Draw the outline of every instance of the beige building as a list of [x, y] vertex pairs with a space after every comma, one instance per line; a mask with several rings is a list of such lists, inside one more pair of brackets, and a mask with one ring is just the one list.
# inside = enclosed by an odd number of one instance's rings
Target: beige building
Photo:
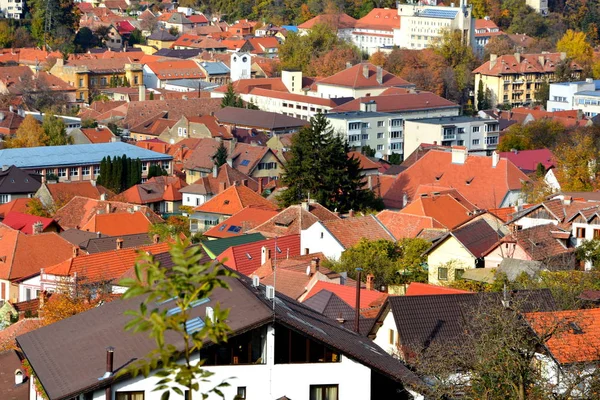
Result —
[[[480, 80], [483, 84], [483, 90], [489, 89], [491, 93], [491, 106], [505, 104], [512, 107], [532, 104], [535, 100], [536, 92], [541, 88], [543, 83], [556, 81], [555, 73], [557, 65], [566, 59], [566, 53], [516, 54], [499, 56], [492, 54], [489, 60], [473, 71], [475, 75], [475, 94], [473, 98], [477, 99]], [[571, 62], [572, 78], [576, 80], [581, 77], [582, 68], [578, 63]]]

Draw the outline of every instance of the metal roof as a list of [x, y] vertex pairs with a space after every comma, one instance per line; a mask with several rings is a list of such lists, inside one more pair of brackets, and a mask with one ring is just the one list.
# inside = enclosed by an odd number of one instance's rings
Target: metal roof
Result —
[[428, 8], [420, 12], [418, 15], [424, 17], [434, 18], [453, 19], [455, 18], [458, 12], [457, 10], [439, 9]]
[[203, 62], [202, 61], [201, 66], [209, 75], [230, 74], [230, 69], [222, 62]]
[[242, 235], [226, 238], [214, 240], [205, 241], [201, 243], [206, 251], [212, 253], [216, 257], [218, 256], [230, 247], [254, 242], [264, 240], [265, 238], [262, 234], [258, 233], [248, 234]]
[[171, 156], [121, 142], [114, 142], [110, 143], [69, 145], [57, 146], [49, 146], [0, 150], [0, 165], [14, 165], [20, 168], [24, 168], [31, 169], [36, 168], [70, 166], [81, 165], [95, 165], [100, 163], [103, 158], [108, 156], [115, 157], [125, 155], [134, 159], [138, 158], [143, 161], [168, 161], [173, 160]]

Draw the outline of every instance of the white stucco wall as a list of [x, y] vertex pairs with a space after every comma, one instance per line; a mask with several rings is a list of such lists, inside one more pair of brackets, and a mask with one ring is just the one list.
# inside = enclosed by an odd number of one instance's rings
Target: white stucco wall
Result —
[[[382, 325], [378, 330], [376, 336], [372, 341], [383, 349], [388, 353], [393, 355], [398, 353], [396, 345], [398, 340], [398, 335], [397, 328], [394, 317], [393, 318], [393, 313], [389, 310], [383, 321]], [[394, 332], [393, 333], [394, 343], [390, 345], [390, 331]]]
[[301, 231], [301, 253], [303, 254], [321, 252], [329, 259], [334, 260], [339, 260], [343, 251], [346, 250], [343, 247], [329, 232], [320, 222], [316, 222], [312, 226], [305, 230]]

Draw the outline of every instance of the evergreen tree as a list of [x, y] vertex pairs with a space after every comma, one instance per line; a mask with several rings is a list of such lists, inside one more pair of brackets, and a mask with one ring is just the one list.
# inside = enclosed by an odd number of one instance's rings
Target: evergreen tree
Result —
[[121, 180], [123, 172], [121, 157], [115, 157], [113, 160], [112, 170], [111, 189], [116, 193], [120, 193], [122, 190]]
[[221, 108], [230, 107], [243, 108], [244, 104], [243, 102], [236, 93], [234, 89], [233, 84], [230, 82], [227, 87], [227, 91], [225, 97], [223, 97], [221, 104]]
[[228, 154], [226, 147], [225, 147], [223, 142], [221, 140], [221, 142], [216, 152], [212, 157], [214, 162], [217, 167], [218, 168], [227, 162]]
[[106, 166], [107, 162], [106, 157], [103, 157], [100, 164], [100, 173], [97, 178], [96, 181], [98, 185], [105, 186], [104, 175], [106, 170]]
[[310, 126], [301, 129], [299, 133], [293, 137], [290, 151], [291, 158], [286, 165], [282, 180], [287, 189], [281, 194], [280, 199], [285, 206], [295, 204], [309, 196], [331, 210], [336, 209], [341, 212], [351, 210], [364, 210], [372, 208], [381, 208], [380, 201], [378, 202], [372, 191], [363, 189], [364, 184], [358, 159], [348, 157], [349, 147], [347, 142], [334, 132], [324, 115], [319, 114], [312, 118]]
[[148, 179], [158, 176], [166, 176], [168, 175], [167, 171], [162, 168], [161, 166], [157, 165], [151, 165], [148, 172]]

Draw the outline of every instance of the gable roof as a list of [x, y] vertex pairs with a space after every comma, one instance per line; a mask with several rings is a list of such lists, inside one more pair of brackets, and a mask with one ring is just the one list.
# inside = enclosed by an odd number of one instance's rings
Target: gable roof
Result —
[[35, 193], [41, 185], [41, 178], [39, 175], [31, 174], [13, 165], [10, 166], [10, 167], [0, 170], [0, 193], [13, 194], [22, 194]]
[[[105, 348], [110, 345], [120, 349], [114, 353], [115, 370], [119, 370], [132, 359], [142, 357], [155, 348], [155, 341], [145, 334], [123, 333], [123, 326], [131, 319], [124, 311], [139, 308], [139, 299], [125, 300], [118, 299], [103, 305], [18, 337], [17, 342], [43, 385], [50, 398], [65, 398], [78, 395], [94, 384], [98, 389], [114, 383], [114, 377], [98, 382], [98, 377], [105, 373]], [[210, 295], [210, 301], [191, 310], [190, 317], [205, 317], [207, 307], [214, 307], [217, 302], [224, 308], [230, 309], [228, 324], [232, 332], [229, 336], [274, 322], [290, 328], [323, 344], [391, 379], [418, 390], [424, 390], [424, 383], [402, 363], [388, 354], [368, 339], [341, 327], [338, 323], [284, 296], [278, 297], [273, 311], [273, 302], [266, 299], [264, 286], [253, 290], [248, 279], [226, 278], [231, 290], [217, 289]], [[183, 348], [183, 341], [173, 341], [173, 346]], [[172, 307], [166, 303], [165, 308]]]
[[134, 234], [147, 233], [152, 225], [152, 221], [148, 218], [144, 212], [138, 211], [134, 211], [133, 213], [127, 212], [119, 212], [104, 214], [96, 214], [80, 229], [95, 232], [99, 232], [111, 236]]
[[[486, 62], [473, 71], [474, 74], [479, 73], [483, 75], [494, 76], [500, 76], [508, 74], [546, 73], [551, 73], [555, 71], [557, 66], [562, 60], [566, 59], [566, 53], [560, 53], [526, 54], [518, 54], [502, 55], [498, 56], [495, 62], [489, 61]], [[577, 63], [572, 60], [570, 68], [574, 71], [581, 71], [582, 67]]]
[[388, 210], [384, 210], [377, 215], [377, 218], [396, 239], [410, 238], [414, 238], [425, 229], [438, 228], [443, 228], [443, 225], [430, 216], [415, 215], [404, 212], [399, 212]]
[[433, 218], [444, 227], [450, 229], [460, 225], [471, 218], [476, 210], [476, 207], [463, 198], [457, 191], [454, 190], [441, 193], [437, 192], [430, 194], [422, 194], [399, 212], [403, 214], [405, 213]]
[[278, 213], [268, 220], [252, 229], [251, 232], [259, 232], [268, 237], [283, 236], [293, 234], [300, 234], [300, 231], [306, 229], [318, 221], [339, 220], [339, 216], [329, 210], [316, 202], [312, 202], [296, 205], [292, 205]]
[[104, 236], [99, 237], [95, 233], [93, 237], [89, 237], [79, 243], [80, 248], [84, 250], [89, 254], [99, 253], [117, 249], [117, 240], [120, 240], [122, 249], [129, 248], [137, 248], [149, 245], [153, 243], [153, 241], [148, 233], [140, 233], [142, 234], [120, 235], [116, 237]]
[[[562, 229], [550, 223], [551, 224], [538, 225], [525, 229], [521, 229], [503, 238], [501, 242], [516, 242], [527, 255], [534, 261], [542, 261], [554, 256], [571, 252], [575, 249], [569, 248], [565, 245], [564, 241], [570, 237], [570, 232]], [[486, 254], [493, 250], [496, 246], [487, 250]]]
[[398, 10], [391, 8], [373, 8], [369, 13], [357, 21], [355, 25], [356, 29], [363, 29], [383, 31], [388, 31], [392, 34], [394, 29], [400, 29], [401, 22], [400, 17], [398, 14]]
[[197, 63], [192, 60], [179, 60], [169, 59], [167, 60], [163, 60], [146, 63], [145, 66], [153, 72], [159, 80], [189, 79], [196, 79], [205, 78], [205, 75]]
[[283, 259], [300, 255], [300, 235], [290, 235], [273, 239], [268, 239], [230, 247], [216, 258], [230, 268], [237, 271], [242, 274], [249, 276], [262, 265], [261, 258], [261, 250], [263, 246], [269, 249], [272, 259]]
[[218, 194], [222, 186], [225, 189], [231, 186], [247, 181], [247, 186], [254, 191], [258, 191], [258, 182], [252, 178], [225, 163], [218, 170], [216, 179], [212, 173], [199, 179], [192, 184], [180, 189], [180, 193], [211, 194]]
[[494, 208], [500, 206], [510, 191], [521, 191], [523, 181], [529, 181], [528, 177], [511, 162], [506, 159], [500, 158], [496, 167], [492, 166], [492, 157], [468, 155], [464, 163], [452, 163], [452, 151], [430, 150], [408, 168], [399, 174], [391, 188], [383, 196], [384, 202], [388, 208], [402, 208], [404, 193], [408, 196], [409, 200], [415, 199], [417, 188], [421, 185], [430, 185], [443, 188], [454, 188], [471, 203], [480, 209]]
[[80, 129], [87, 139], [92, 143], [108, 143], [112, 141], [116, 136], [106, 127], [102, 128], [96, 128], [80, 128]]
[[[346, 87], [357, 89], [362, 88], [380, 88], [396, 86], [404, 86], [411, 87], [415, 85], [382, 69], [382, 83], [377, 82], [377, 67], [370, 63], [361, 63], [345, 69], [331, 76], [318, 81], [316, 85], [330, 85]], [[363, 75], [364, 67], [368, 72], [368, 78]]]
[[[321, 291], [325, 290], [335, 294], [337, 296], [348, 305], [354, 308], [356, 304], [356, 289], [355, 287], [322, 281], [318, 281], [307, 293], [302, 302], [306, 301]], [[388, 294], [374, 290], [360, 289], [360, 310], [366, 310], [373, 307], [373, 305], [381, 305], [388, 296]]]
[[297, 118], [284, 115], [279, 113], [248, 109], [244, 108], [226, 107], [214, 113], [219, 123], [241, 126], [252, 127], [268, 130], [276, 130], [302, 127], [308, 125], [307, 121]]
[[127, 202], [135, 204], [149, 204], [164, 201], [181, 201], [182, 197], [180, 190], [187, 185], [185, 181], [175, 176], [156, 176], [143, 183], [135, 185], [120, 194]]
[[232, 215], [249, 206], [253, 206], [263, 208], [270, 210], [276, 210], [277, 206], [257, 193], [245, 186], [234, 185], [226, 189], [198, 207], [194, 208], [194, 212], [201, 212], [225, 215]]
[[394, 237], [375, 216], [371, 215], [366, 216], [324, 221], [320, 222], [341, 245], [346, 249], [356, 245], [361, 239], [365, 238], [371, 240], [385, 239], [386, 240], [395, 241]]
[[485, 252], [499, 240], [499, 234], [483, 219], [481, 219], [463, 226], [451, 232], [451, 235], [455, 237], [474, 257], [478, 258], [484, 255]]
[[350, 16], [344, 13], [338, 13], [336, 14], [321, 14], [306, 21], [298, 26], [299, 29], [312, 29], [315, 25], [320, 24], [326, 24], [334, 27], [338, 29], [345, 29], [354, 28], [357, 22], [357, 20]]
[[209, 253], [216, 257], [231, 247], [254, 242], [263, 240], [266, 238], [259, 233], [249, 233], [240, 236], [236, 236], [232, 237], [205, 241], [201, 242], [202, 247]]
[[97, 185], [95, 182], [87, 181], [74, 181], [72, 182], [66, 182], [46, 183], [44, 184], [54, 201], [61, 201], [68, 200], [73, 197], [78, 196], [99, 200], [103, 194], [110, 196], [115, 194], [110, 191], [101, 185]]
[[2, 223], [14, 229], [21, 231], [21, 232], [29, 235], [33, 234], [33, 225], [39, 222], [42, 224], [42, 231], [46, 230], [50, 225], [54, 224], [58, 228], [57, 224], [55, 222], [52, 218], [39, 217], [34, 215], [17, 212], [8, 212], [4, 217]]
[[258, 207], [249, 206], [243, 209], [224, 221], [205, 232], [202, 235], [213, 238], [223, 238], [242, 235], [279, 213], [277, 211]]
[[540, 163], [544, 166], [546, 170], [556, 165], [556, 160], [551, 150], [547, 149], [538, 149], [534, 150], [526, 150], [503, 152], [499, 153], [500, 157], [509, 159], [512, 162], [520, 169], [527, 172], [536, 171], [538, 163]]

